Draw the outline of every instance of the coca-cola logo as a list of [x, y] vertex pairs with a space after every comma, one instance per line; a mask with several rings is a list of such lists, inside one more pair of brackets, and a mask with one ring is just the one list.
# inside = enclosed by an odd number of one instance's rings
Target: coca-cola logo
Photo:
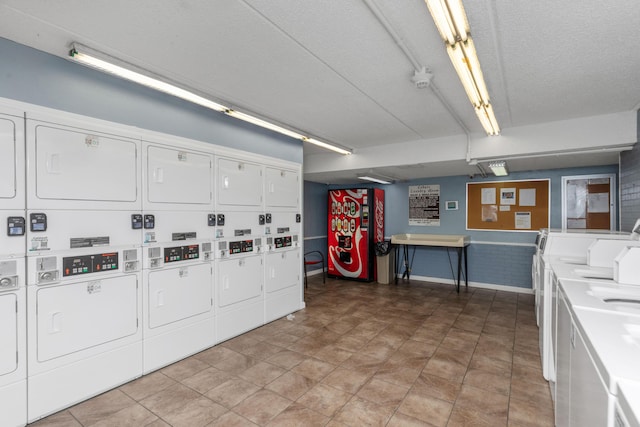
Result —
[[375, 217], [376, 231], [376, 235], [375, 242], [382, 242], [384, 239], [384, 204], [381, 200], [377, 199], [375, 201]]

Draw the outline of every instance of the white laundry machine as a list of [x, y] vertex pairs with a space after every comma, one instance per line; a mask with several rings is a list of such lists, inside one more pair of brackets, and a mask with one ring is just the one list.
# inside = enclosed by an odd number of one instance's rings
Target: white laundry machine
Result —
[[141, 273], [142, 215], [140, 193], [140, 142], [131, 136], [129, 128], [69, 114], [41, 112], [26, 114], [27, 190], [27, 299], [28, 363], [28, 420], [33, 421], [142, 375], [142, 327], [140, 323], [142, 306]]
[[164, 136], [149, 134], [148, 139], [154, 142], [143, 141], [143, 254], [144, 372], [148, 373], [216, 344], [215, 325], [212, 243], [215, 232], [216, 217], [213, 208], [213, 156], [206, 151], [202, 143]]
[[268, 214], [272, 216], [272, 224], [266, 237], [265, 270], [265, 321], [269, 322], [303, 308], [302, 301], [302, 263], [299, 214], [291, 212], [276, 212]]
[[3, 107], [0, 114], [0, 220], [5, 228], [0, 234], [0, 326], [0, 393], [0, 416], [2, 424], [10, 427], [25, 425], [27, 421], [26, 317], [26, 309], [25, 226], [25, 187], [24, 176], [25, 170], [24, 141], [24, 119], [19, 112]]
[[266, 245], [265, 264], [265, 321], [269, 322], [298, 310], [304, 308], [303, 297], [302, 272], [303, 261], [301, 251], [302, 237], [300, 208], [301, 192], [300, 168], [284, 167], [277, 165], [266, 165], [265, 170], [265, 216], [269, 221], [265, 226]]
[[541, 233], [538, 243], [537, 258], [537, 268], [535, 272], [537, 285], [536, 296], [536, 311], [539, 329], [539, 345], [544, 379], [553, 381], [555, 373], [550, 362], [553, 356], [552, 352], [551, 331], [552, 324], [551, 319], [553, 305], [552, 278], [552, 264], [566, 264], [571, 272], [576, 268], [584, 268], [588, 261], [588, 248], [599, 239], [629, 241], [629, 234], [615, 233], [565, 232], [558, 230], [547, 230]]

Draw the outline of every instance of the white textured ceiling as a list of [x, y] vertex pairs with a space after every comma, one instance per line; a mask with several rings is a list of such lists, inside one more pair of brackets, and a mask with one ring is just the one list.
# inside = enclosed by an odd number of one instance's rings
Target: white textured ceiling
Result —
[[[483, 132], [455, 73], [423, 0], [296, 0], [208, 0], [159, 1], [155, 0], [0, 0], [0, 36], [65, 58], [71, 42], [79, 42], [180, 83], [244, 111], [250, 112], [326, 140], [357, 150], [416, 141]], [[634, 110], [640, 102], [640, 50], [636, 47], [640, 26], [640, 3], [636, 0], [605, 2], [598, 0], [466, 0], [465, 8], [497, 118], [502, 129]], [[414, 162], [405, 152], [407, 166], [377, 167], [375, 171], [403, 179], [470, 173], [478, 170], [464, 162], [464, 152], [459, 161], [428, 164]], [[615, 163], [617, 154], [606, 153], [575, 156], [553, 156], [509, 165], [515, 170]], [[371, 10], [377, 8], [414, 59], [434, 72], [433, 82], [448, 107], [430, 90], [417, 90], [411, 81], [415, 66]], [[343, 173], [316, 171], [307, 178], [324, 182], [353, 182], [357, 169]], [[319, 153], [319, 149], [305, 144], [305, 157]]]

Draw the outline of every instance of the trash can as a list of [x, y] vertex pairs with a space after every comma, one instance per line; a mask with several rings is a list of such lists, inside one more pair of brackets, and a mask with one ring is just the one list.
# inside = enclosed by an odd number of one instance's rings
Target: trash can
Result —
[[391, 254], [392, 250], [391, 240], [384, 240], [386, 241], [375, 243], [375, 249], [377, 266], [377, 282], [381, 284], [390, 284], [395, 274], [395, 257]]

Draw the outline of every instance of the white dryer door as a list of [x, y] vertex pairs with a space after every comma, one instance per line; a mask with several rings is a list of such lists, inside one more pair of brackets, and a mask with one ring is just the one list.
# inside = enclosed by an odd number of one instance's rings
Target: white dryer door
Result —
[[15, 123], [9, 119], [0, 118], [0, 199], [11, 199], [16, 197], [16, 179], [19, 174], [23, 174], [25, 171], [16, 172], [16, 158]]
[[212, 277], [210, 264], [197, 264], [150, 272], [147, 285], [149, 294], [148, 303], [148, 322], [151, 329], [165, 325], [207, 312], [212, 309]]
[[138, 166], [137, 147], [134, 142], [107, 136], [95, 136], [89, 131], [62, 129], [38, 124], [35, 129], [35, 151], [36, 194], [39, 199], [59, 199], [88, 201], [135, 202], [137, 198], [137, 180]]
[[138, 327], [138, 303], [136, 275], [127, 275], [113, 278], [70, 284], [39, 289], [37, 293], [37, 358], [41, 362], [107, 343], [136, 334]]
[[262, 167], [258, 165], [241, 161], [226, 159], [218, 159], [218, 201], [219, 205], [230, 206], [261, 206], [263, 190]]
[[0, 294], [0, 376], [13, 372], [17, 369], [17, 321], [16, 305], [17, 301], [16, 295], [11, 293]]
[[209, 156], [198, 153], [152, 146], [148, 146], [147, 151], [147, 177], [148, 201], [154, 203], [174, 203], [204, 205], [211, 203], [212, 193], [211, 160]]
[[266, 167], [266, 207], [289, 207], [294, 208], [298, 207], [300, 182], [298, 173], [295, 171], [281, 169], [277, 169]]

